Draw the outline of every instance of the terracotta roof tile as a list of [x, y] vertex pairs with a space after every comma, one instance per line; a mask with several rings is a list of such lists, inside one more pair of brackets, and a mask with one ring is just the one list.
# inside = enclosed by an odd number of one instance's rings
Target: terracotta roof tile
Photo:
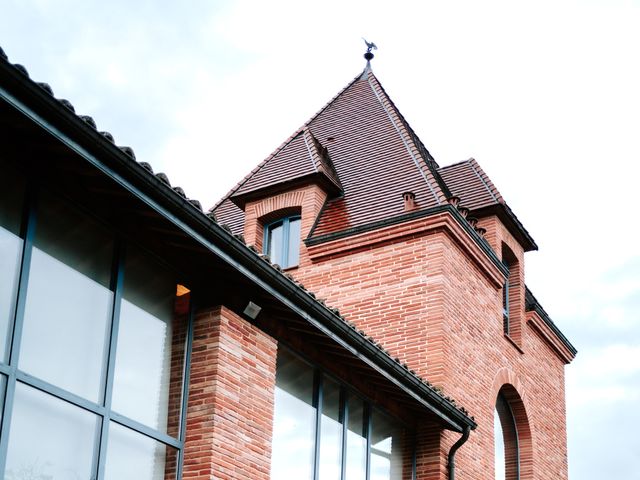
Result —
[[461, 201], [460, 204], [472, 210], [481, 208], [500, 203], [505, 203], [501, 195], [489, 178], [476, 161], [472, 157], [471, 159], [451, 165], [443, 167], [438, 170], [439, 174], [448, 186], [453, 195], [460, 197]]
[[[343, 196], [329, 199], [321, 213], [311, 236], [318, 236], [333, 233], [405, 214], [402, 198], [402, 192], [410, 191], [415, 194], [418, 209], [424, 209], [444, 203], [448, 193], [437, 172], [437, 165], [417, 138], [370, 70], [366, 69], [310, 120], [255, 171], [248, 176], [219, 203], [213, 209], [220, 220], [241, 230], [243, 220], [234, 217], [242, 213], [225, 205], [230, 198], [267, 184], [277, 177], [275, 172], [280, 170], [280, 178], [290, 178], [308, 171], [308, 163], [304, 163], [309, 156], [304, 150], [302, 142], [307, 131], [328, 153], [328, 159], [342, 188]], [[270, 163], [269, 174], [260, 172]]]

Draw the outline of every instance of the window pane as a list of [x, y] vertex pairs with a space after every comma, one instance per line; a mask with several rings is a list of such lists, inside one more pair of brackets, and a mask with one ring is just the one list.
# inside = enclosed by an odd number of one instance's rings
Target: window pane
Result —
[[298, 265], [299, 261], [300, 235], [300, 219], [295, 219], [289, 221], [288, 253], [288, 257], [286, 267]]
[[500, 419], [497, 410], [494, 410], [494, 434], [495, 466], [495, 480], [506, 480], [505, 463], [505, 455], [504, 438]]
[[285, 351], [279, 351], [277, 361], [275, 399], [274, 429], [272, 447], [271, 480], [286, 480], [293, 479], [300, 480], [311, 479], [313, 474], [313, 462], [316, 410], [313, 406], [313, 369], [300, 360]]
[[402, 453], [402, 441], [403, 429], [398, 425], [389, 417], [374, 409], [372, 415], [371, 450], [371, 455], [370, 476], [371, 480], [401, 480], [402, 476], [403, 458]]
[[319, 478], [322, 480], [334, 480], [340, 478], [341, 466], [342, 434], [342, 424], [340, 421], [340, 389], [339, 385], [325, 377], [323, 384], [323, 391], [320, 452], [319, 467]]
[[105, 346], [112, 305], [112, 293], [109, 289], [113, 247], [112, 237], [94, 222], [62, 202], [49, 195], [43, 195], [40, 204], [29, 277], [22, 344], [19, 368], [56, 385], [93, 401], [98, 401], [102, 384]]
[[118, 424], [112, 422], [110, 426], [107, 455], [107, 461], [105, 467], [105, 480], [163, 480], [176, 479], [177, 450]]
[[18, 382], [16, 390], [7, 457], [5, 479], [10, 480], [37, 479], [57, 480], [93, 478], [92, 463], [97, 421], [96, 416], [64, 401], [43, 393]]
[[271, 262], [282, 266], [283, 238], [283, 224], [279, 223], [278, 225], [270, 227], [268, 233], [268, 237], [267, 241], [268, 245], [268, 254], [270, 258]]
[[[179, 415], [180, 409], [184, 344], [178, 341], [185, 337], [179, 334], [173, 335], [173, 329], [182, 330], [186, 324], [186, 318], [173, 315], [177, 283], [174, 276], [140, 251], [131, 248], [125, 263], [123, 299], [121, 307], [112, 405], [114, 410], [135, 420], [166, 433], [169, 411]], [[168, 433], [177, 436], [177, 429]]]
[[14, 316], [20, 263], [23, 241], [19, 236], [20, 222], [24, 193], [24, 181], [14, 172], [4, 166], [3, 177], [6, 176], [0, 189], [0, 361], [7, 362], [9, 350], [9, 330]]
[[364, 404], [362, 400], [356, 397], [350, 397], [348, 407], [348, 424], [347, 441], [346, 464], [346, 476], [347, 480], [364, 480], [366, 476], [366, 454], [365, 417]]

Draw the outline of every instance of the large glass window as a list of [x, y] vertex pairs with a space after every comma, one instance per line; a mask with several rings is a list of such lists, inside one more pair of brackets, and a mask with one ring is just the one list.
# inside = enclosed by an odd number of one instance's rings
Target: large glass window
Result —
[[[166, 433], [167, 429], [171, 369], [172, 365], [172, 346], [176, 284], [170, 273], [137, 249], [130, 249], [127, 255], [125, 269], [123, 295], [120, 316], [113, 399], [113, 409], [118, 412], [153, 428]], [[175, 368], [181, 364], [183, 350], [180, 348], [179, 356], [173, 364]]]
[[19, 366], [21, 370], [95, 402], [99, 400], [103, 383], [105, 348], [114, 295], [110, 289], [110, 281], [114, 241], [111, 235], [88, 217], [73, 209], [52, 195], [42, 195], [32, 253]]
[[300, 216], [294, 216], [285, 218], [270, 224], [265, 227], [264, 251], [268, 254], [272, 262], [279, 265], [283, 268], [292, 267], [298, 265], [299, 261], [300, 235]]
[[275, 408], [271, 476], [272, 480], [305, 479], [318, 480], [331, 480], [343, 478], [350, 480], [400, 480], [411, 472], [411, 466], [403, 464], [403, 440], [405, 436], [405, 427], [372, 405], [286, 350], [281, 350], [278, 354], [276, 377]]
[[5, 475], [6, 480], [41, 479], [87, 479], [92, 477], [93, 452], [98, 424], [96, 415], [57, 398], [18, 382], [16, 389]]
[[0, 440], [0, 477], [8, 480], [45, 479], [52, 480], [99, 479], [174, 480], [180, 477], [180, 453], [185, 440], [181, 437], [185, 376], [185, 356], [190, 344], [188, 288], [178, 288], [176, 275], [133, 245], [116, 239], [116, 235], [97, 220], [54, 195], [43, 191], [33, 195], [23, 210], [25, 189], [17, 175], [0, 194], [0, 410], [2, 416]]

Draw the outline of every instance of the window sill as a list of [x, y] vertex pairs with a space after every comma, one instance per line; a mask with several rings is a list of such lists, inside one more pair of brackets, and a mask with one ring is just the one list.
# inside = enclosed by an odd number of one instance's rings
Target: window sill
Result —
[[522, 349], [515, 341], [515, 340], [506, 333], [504, 333], [504, 336], [508, 341], [510, 343], [517, 349], [519, 353], [523, 354], [525, 353]]

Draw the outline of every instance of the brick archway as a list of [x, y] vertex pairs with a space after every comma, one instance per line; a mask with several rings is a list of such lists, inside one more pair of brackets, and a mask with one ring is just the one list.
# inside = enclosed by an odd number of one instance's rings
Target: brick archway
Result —
[[[515, 373], [507, 369], [501, 369], [496, 376], [494, 382], [492, 400], [494, 405], [499, 405], [499, 395], [508, 406], [509, 413], [513, 418], [517, 432], [517, 439], [506, 432], [505, 436], [506, 480], [533, 480], [533, 441], [531, 428], [525, 404], [526, 400], [521, 384]], [[498, 412], [501, 417], [506, 414], [504, 407], [498, 408]]]

